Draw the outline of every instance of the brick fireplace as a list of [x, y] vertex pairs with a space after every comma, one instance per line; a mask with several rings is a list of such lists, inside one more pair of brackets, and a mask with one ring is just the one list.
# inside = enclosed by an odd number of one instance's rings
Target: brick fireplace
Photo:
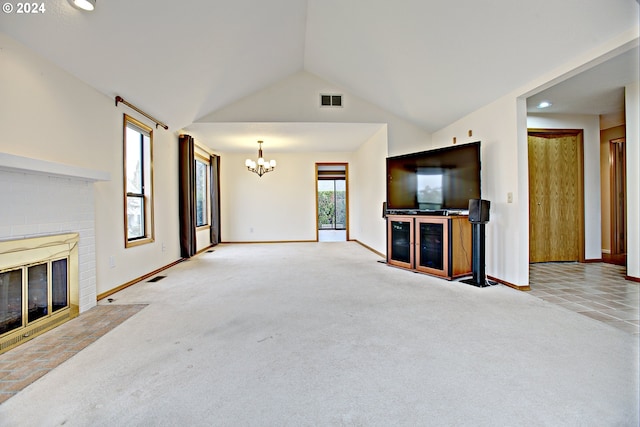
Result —
[[[95, 217], [94, 186], [96, 182], [110, 180], [109, 173], [64, 164], [8, 154], [0, 152], [0, 245], [5, 253], [0, 252], [0, 273], [20, 268], [23, 281], [48, 273], [47, 280], [41, 279], [40, 290], [41, 295], [46, 283], [48, 287], [48, 301], [46, 309], [41, 301], [36, 303], [38, 314], [31, 314], [33, 322], [51, 317], [62, 309], [51, 311], [63, 303], [52, 301], [53, 296], [50, 282], [53, 276], [60, 276], [65, 268], [70, 278], [77, 277], [77, 284], [71, 284], [68, 299], [68, 311], [72, 314], [82, 313], [96, 305]], [[29, 266], [39, 266], [31, 270], [18, 267], [12, 258], [16, 248], [27, 248], [33, 246], [54, 246], [70, 239], [75, 239], [75, 243], [68, 243], [77, 254], [77, 261], [69, 260], [67, 265], [54, 256], [43, 262], [29, 258]], [[25, 324], [29, 326], [29, 310], [34, 310], [34, 300], [29, 301], [28, 291], [22, 298], [22, 307], [26, 312]], [[13, 332], [0, 329], [0, 341]], [[5, 284], [15, 281], [18, 273], [12, 273], [11, 281], [5, 274]], [[13, 309], [6, 307], [4, 316]], [[52, 238], [46, 243], [39, 238]], [[58, 299], [61, 291], [55, 291]], [[0, 305], [0, 317], [3, 317], [2, 309]]]
[[45, 236], [0, 242], [0, 354], [13, 347], [77, 316], [79, 312], [78, 301], [78, 246], [79, 236], [76, 232], [68, 234]]

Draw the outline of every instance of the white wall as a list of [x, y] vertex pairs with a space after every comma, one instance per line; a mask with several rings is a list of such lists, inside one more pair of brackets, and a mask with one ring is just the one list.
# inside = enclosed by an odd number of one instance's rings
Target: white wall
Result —
[[277, 170], [259, 177], [245, 169], [244, 164], [245, 157], [254, 157], [255, 153], [221, 153], [221, 208], [222, 242], [293, 241], [314, 241], [316, 237], [316, 184], [315, 163], [348, 163], [349, 219], [349, 238], [360, 242], [381, 253], [386, 253], [385, 222], [382, 218], [382, 203], [386, 198], [385, 162], [387, 142], [385, 126], [379, 132], [361, 146], [356, 153], [342, 152], [278, 153], [267, 158], [275, 158], [278, 162]]
[[[422, 129], [367, 102], [307, 72], [299, 72], [277, 83], [198, 120], [198, 123], [227, 122], [380, 123], [383, 129], [353, 153], [279, 153], [272, 155], [278, 162], [277, 171], [259, 178], [248, 173], [241, 167], [246, 157], [255, 157], [255, 153], [221, 153], [221, 217], [223, 241], [252, 241], [315, 240], [315, 162], [349, 162], [350, 237], [382, 253], [386, 252], [385, 224], [381, 217], [382, 203], [386, 198], [386, 169], [385, 160], [387, 156], [425, 150], [429, 147], [431, 136]], [[343, 97], [343, 109], [319, 108], [319, 93], [341, 93]], [[197, 141], [214, 149], [216, 141]], [[260, 215], [251, 211], [257, 209], [261, 203]], [[277, 108], [273, 107], [277, 99]]]
[[[268, 152], [264, 153], [269, 159], [274, 158], [277, 162], [277, 169], [260, 177], [256, 174], [248, 172], [244, 164], [247, 157], [255, 158], [255, 153], [220, 153], [221, 213], [221, 237], [223, 242], [290, 241], [314, 241], [316, 237], [315, 163], [344, 162], [351, 164], [352, 153], [325, 153], [321, 152], [289, 153], [281, 153], [271, 156]], [[355, 190], [350, 188], [350, 193]]]
[[221, 210], [222, 242], [286, 241], [312, 241], [316, 239], [316, 184], [315, 163], [348, 163], [349, 219], [349, 238], [360, 242], [383, 254], [386, 249], [385, 223], [381, 215], [382, 203], [386, 198], [385, 161], [387, 150], [386, 126], [382, 126], [379, 132], [366, 142], [355, 152], [313, 152], [265, 154], [268, 159], [275, 158], [278, 165], [275, 171], [259, 177], [253, 173], [249, 173], [244, 166], [244, 160], [248, 157], [255, 158], [255, 152], [241, 153], [220, 153]]
[[556, 129], [583, 129], [584, 161], [584, 204], [585, 226], [585, 259], [602, 259], [601, 211], [600, 158], [600, 121], [599, 116], [583, 115], [541, 114], [529, 114], [527, 121], [527, 128]]
[[[197, 120], [198, 123], [215, 122], [284, 122], [321, 123], [386, 123], [389, 148], [389, 155], [396, 155], [425, 150], [430, 140], [430, 134], [417, 126], [357, 97], [345, 92], [342, 88], [331, 84], [308, 72], [299, 72], [275, 84]], [[319, 108], [319, 93], [343, 93], [343, 108]], [[211, 144], [215, 141], [201, 141]]]
[[[115, 119], [109, 127], [108, 143], [109, 149], [106, 168], [111, 173], [112, 181], [108, 183], [100, 183], [96, 185], [96, 220], [98, 280], [98, 294], [102, 293], [172, 263], [180, 258], [179, 242], [178, 193], [178, 183], [177, 136], [161, 128], [157, 129], [144, 118], [124, 108], [114, 108], [111, 112]], [[154, 217], [155, 239], [153, 243], [128, 248], [124, 249], [122, 164], [122, 116], [124, 112], [148, 124], [153, 128], [153, 151]], [[115, 267], [111, 267], [110, 258], [115, 261]]]
[[[486, 226], [486, 268], [487, 274], [517, 285], [526, 285], [528, 281], [528, 266], [522, 271], [522, 263], [518, 261], [518, 252], [523, 240], [529, 237], [522, 235], [520, 224], [522, 220], [520, 209], [522, 205], [518, 161], [516, 101], [513, 97], [505, 97], [484, 107], [461, 120], [433, 134], [432, 143], [434, 147], [452, 146], [454, 136], [457, 144], [481, 140], [481, 197], [491, 202], [490, 221]], [[513, 194], [513, 203], [507, 203], [508, 192]], [[473, 137], [467, 136], [470, 129]]]
[[627, 275], [640, 280], [640, 83], [636, 82], [625, 87], [626, 129], [627, 186]]
[[[472, 140], [482, 140], [482, 197], [491, 200], [491, 221], [487, 226], [487, 274], [519, 286], [529, 285], [528, 216], [527, 119], [526, 98], [588, 68], [638, 45], [638, 29], [622, 34], [617, 38], [567, 60], [566, 64], [532, 81], [490, 104], [483, 107], [433, 134], [432, 146], [443, 146], [451, 143], [452, 137], [456, 136], [459, 143]], [[627, 118], [634, 123], [627, 123], [627, 128], [638, 127], [638, 97], [630, 96], [627, 101]], [[636, 244], [636, 259], [629, 258], [629, 271], [637, 271], [638, 257], [637, 240]], [[629, 214], [630, 221], [638, 221], [638, 209], [631, 207]], [[589, 251], [598, 250], [595, 237], [589, 245]], [[513, 204], [506, 203], [506, 195], [513, 191]], [[629, 180], [629, 184], [637, 188], [638, 180]], [[473, 131], [473, 138], [466, 137], [468, 129]], [[590, 218], [591, 228], [596, 221]], [[632, 119], [629, 111], [636, 113]], [[638, 228], [635, 224], [636, 236]]]
[[[5, 35], [0, 34], [0, 92], [2, 99], [0, 106], [0, 152], [63, 163], [110, 173], [111, 181], [94, 183], [95, 217], [95, 233], [96, 291], [99, 294], [137, 278], [179, 259], [177, 196], [177, 138], [172, 132], [154, 128], [155, 243], [124, 249], [122, 163], [122, 116], [124, 112], [143, 121], [149, 122], [121, 105], [116, 108], [113, 99], [102, 94], [34, 53]], [[110, 268], [109, 257], [114, 259], [115, 266]]]
[[37, 236], [70, 233], [79, 233], [78, 253], [79, 271], [78, 289], [79, 293], [79, 311], [83, 312], [95, 306], [96, 302], [95, 226], [93, 182], [81, 179], [27, 172], [0, 170], [0, 199], [2, 203], [0, 210], [0, 240], [14, 240]]
[[382, 205], [386, 198], [386, 181], [387, 131], [386, 125], [375, 135], [355, 152], [353, 158], [353, 165], [350, 165], [349, 173], [350, 189], [350, 217], [351, 223], [350, 238], [358, 241], [377, 251], [382, 254], [386, 254], [386, 223], [382, 216]]

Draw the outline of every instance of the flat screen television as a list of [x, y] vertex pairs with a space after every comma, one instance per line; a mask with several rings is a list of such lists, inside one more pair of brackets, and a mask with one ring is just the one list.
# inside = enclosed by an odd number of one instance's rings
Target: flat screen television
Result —
[[469, 199], [481, 199], [481, 181], [480, 141], [460, 145], [387, 158], [387, 209], [395, 211], [420, 211], [467, 210], [469, 205]]

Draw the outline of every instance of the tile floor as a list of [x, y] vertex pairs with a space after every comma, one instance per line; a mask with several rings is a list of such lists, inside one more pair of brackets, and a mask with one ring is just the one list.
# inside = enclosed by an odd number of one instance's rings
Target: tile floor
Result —
[[581, 314], [606, 323], [637, 336], [639, 335], [639, 292], [640, 284], [635, 282], [624, 279], [626, 268], [618, 265], [603, 263], [544, 263], [530, 264], [530, 294], [549, 302], [554, 303]]
[[5, 401], [36, 380], [126, 320], [146, 306], [142, 304], [130, 305], [98, 305], [79, 316], [27, 342], [0, 355], [0, 404]]

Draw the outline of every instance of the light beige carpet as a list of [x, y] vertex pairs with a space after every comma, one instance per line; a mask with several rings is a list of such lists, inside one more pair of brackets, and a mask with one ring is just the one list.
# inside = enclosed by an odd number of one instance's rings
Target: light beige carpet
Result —
[[0, 406], [1, 426], [59, 425], [72, 426], [176, 426], [380, 426], [451, 425], [488, 426], [539, 425], [556, 426], [638, 426], [638, 339], [605, 324], [500, 285], [482, 289], [389, 267], [377, 261], [381, 258], [354, 242], [338, 243], [309, 243], [224, 245], [164, 272], [167, 278], [155, 283], [142, 283], [114, 295], [115, 304], [149, 304], [144, 309]]

